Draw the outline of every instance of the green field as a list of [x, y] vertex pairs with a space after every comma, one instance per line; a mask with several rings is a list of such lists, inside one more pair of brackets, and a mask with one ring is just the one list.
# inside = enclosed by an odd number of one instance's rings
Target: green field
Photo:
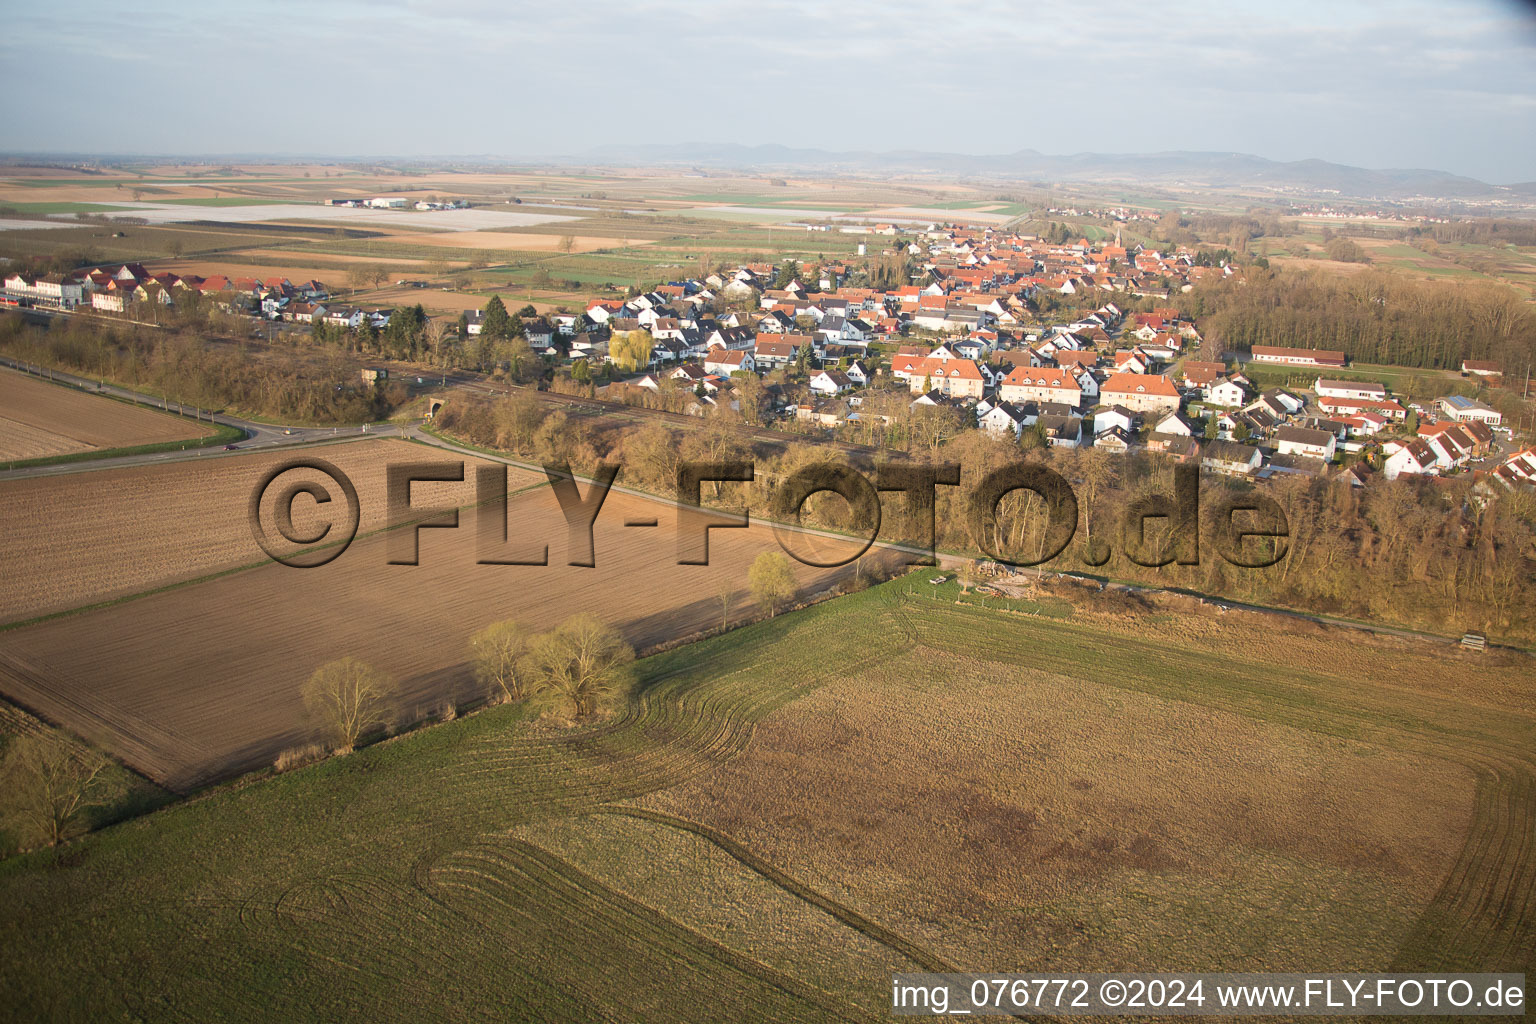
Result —
[[1102, 969], [1299, 969], [1323, 954], [1329, 967], [1527, 970], [1536, 965], [1531, 836], [1536, 813], [1536, 734], [1525, 655], [1488, 654], [1454, 696], [1442, 692], [1444, 648], [1372, 641], [1359, 634], [1181, 610], [968, 598], [919, 574], [639, 662], [640, 684], [624, 712], [604, 723], [564, 732], [505, 705], [284, 775], [231, 785], [72, 844], [0, 864], [0, 998], [15, 1019], [327, 1020], [361, 1014], [372, 1020], [882, 1020], [890, 970], [1095, 965]]
[[86, 202], [5, 202], [0, 205], [14, 209], [23, 214], [52, 215], [82, 213], [97, 213], [128, 212], [133, 208]]

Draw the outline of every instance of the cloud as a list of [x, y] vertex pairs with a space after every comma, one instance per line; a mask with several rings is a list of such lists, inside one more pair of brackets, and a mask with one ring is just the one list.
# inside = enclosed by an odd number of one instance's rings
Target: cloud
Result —
[[[527, 155], [577, 152], [605, 142], [663, 142], [682, 138], [831, 148], [948, 150], [962, 152], [1207, 149], [1248, 151], [1279, 158], [1315, 157], [1374, 166], [1439, 166], [1500, 181], [1536, 179], [1536, 20], [1526, 7], [1489, 0], [1431, 3], [1420, 0], [1296, 0], [1280, 5], [1193, 0], [1174, 8], [1132, 0], [1101, 0], [1092, 6], [983, 1], [948, 7], [915, 0], [832, 3], [769, 0], [749, 5], [701, 5], [681, 0], [603, 1], [559, 4], [481, 0], [382, 0], [202, 7], [193, 18], [179, 5], [153, 0], [129, 6], [90, 2], [13, 10], [0, 47], [0, 82], [11, 95], [47, 96], [50, 117], [12, 120], [0, 137], [10, 149]], [[102, 116], [127, 105], [151, 115], [132, 118]]]

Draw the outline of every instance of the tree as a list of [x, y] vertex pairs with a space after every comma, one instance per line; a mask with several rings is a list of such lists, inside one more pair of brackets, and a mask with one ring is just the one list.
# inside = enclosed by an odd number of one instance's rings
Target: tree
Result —
[[510, 319], [504, 304], [499, 296], [491, 296], [483, 310], [483, 319], [480, 335], [487, 343], [511, 338]]
[[749, 570], [749, 585], [755, 601], [771, 615], [775, 614], [792, 600], [796, 592], [796, 586], [791, 565], [787, 556], [778, 551], [764, 551], [757, 556]]
[[722, 630], [726, 629], [728, 625], [729, 609], [735, 597], [736, 589], [732, 582], [726, 580], [721, 583], [717, 592], [717, 596], [721, 603], [722, 611]]
[[634, 651], [617, 632], [589, 613], [581, 613], [568, 619], [554, 630], [538, 638], [532, 656], [535, 671], [530, 692], [535, 696], [562, 705], [577, 719], [589, 717], [607, 702], [625, 690], [630, 683]]
[[76, 744], [54, 731], [48, 730], [15, 738], [7, 752], [1, 777], [6, 816], [20, 831], [25, 841], [46, 843], [54, 847], [69, 837], [79, 827], [82, 814], [107, 796], [104, 773], [109, 765], [106, 759], [88, 748]]
[[390, 270], [387, 266], [380, 264], [376, 264], [369, 269], [369, 278], [371, 282], [376, 288], [380, 286], [390, 278]]
[[624, 370], [632, 372], [649, 365], [655, 341], [649, 331], [642, 329], [616, 332], [610, 340], [610, 355], [614, 363]]
[[366, 732], [385, 723], [397, 688], [394, 680], [366, 663], [349, 656], [324, 664], [313, 673], [303, 688], [302, 695], [306, 710], [319, 721], [321, 729], [330, 735], [338, 752], [349, 752]]
[[561, 252], [569, 254], [574, 250], [576, 243], [575, 238], [571, 235], [564, 235], [559, 239], [558, 246]]
[[532, 669], [530, 659], [535, 637], [522, 625], [511, 619], [490, 624], [470, 638], [471, 657], [477, 680], [486, 687], [489, 699], [494, 702], [523, 700], [527, 696]]

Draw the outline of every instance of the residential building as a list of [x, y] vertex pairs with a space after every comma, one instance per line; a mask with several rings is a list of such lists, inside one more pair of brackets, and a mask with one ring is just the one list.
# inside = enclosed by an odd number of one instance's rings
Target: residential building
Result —
[[1161, 375], [1126, 373], [1117, 373], [1111, 375], [1098, 389], [1101, 402], [1120, 405], [1135, 412], [1159, 415], [1178, 411], [1181, 404], [1179, 392], [1170, 379]]
[[1282, 454], [1291, 455], [1298, 455], [1330, 461], [1334, 456], [1337, 439], [1335, 435], [1326, 431], [1293, 426], [1282, 426], [1276, 432], [1274, 436], [1278, 451]]

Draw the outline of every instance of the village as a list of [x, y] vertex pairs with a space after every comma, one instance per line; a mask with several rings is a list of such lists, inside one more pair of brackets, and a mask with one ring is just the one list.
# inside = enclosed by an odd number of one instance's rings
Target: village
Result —
[[[1438, 476], [1470, 469], [1507, 488], [1530, 483], [1536, 452], [1515, 450], [1497, 409], [1460, 393], [1409, 402], [1379, 383], [1344, 377], [1348, 359], [1338, 351], [1255, 345], [1247, 352], [1217, 352], [1177, 300], [1207, 278], [1241, 275], [1241, 268], [1200, 253], [1041, 238], [959, 223], [911, 229], [879, 222], [855, 230], [891, 240], [878, 261], [752, 263], [589, 302], [583, 310], [523, 308], [507, 323], [551, 371], [592, 388], [595, 397], [641, 406], [659, 404], [699, 416], [722, 406], [740, 413], [745, 381], [758, 381], [766, 414], [787, 430], [865, 438], [900, 415], [928, 417], [939, 436], [975, 428], [1028, 446], [1090, 448], [1118, 454], [1141, 450], [1227, 476], [1264, 480], [1279, 474], [1341, 474], [1357, 486], [1371, 474]], [[5, 277], [8, 304], [124, 315], [195, 293], [227, 312], [334, 332], [383, 331], [394, 310], [336, 302], [322, 282], [152, 273], [139, 263], [61, 274]], [[493, 298], [484, 309], [462, 314], [450, 335], [459, 352], [482, 346]], [[1460, 376], [1475, 383], [1498, 382], [1499, 366], [1466, 360]], [[1285, 371], [1291, 386], [1264, 385], [1265, 371]], [[494, 355], [486, 368], [500, 374], [508, 365]], [[1110, 299], [1086, 312], [1083, 299], [1096, 296]], [[1150, 313], [1123, 310], [1131, 304], [1151, 305]], [[388, 373], [365, 369], [370, 382]]]

